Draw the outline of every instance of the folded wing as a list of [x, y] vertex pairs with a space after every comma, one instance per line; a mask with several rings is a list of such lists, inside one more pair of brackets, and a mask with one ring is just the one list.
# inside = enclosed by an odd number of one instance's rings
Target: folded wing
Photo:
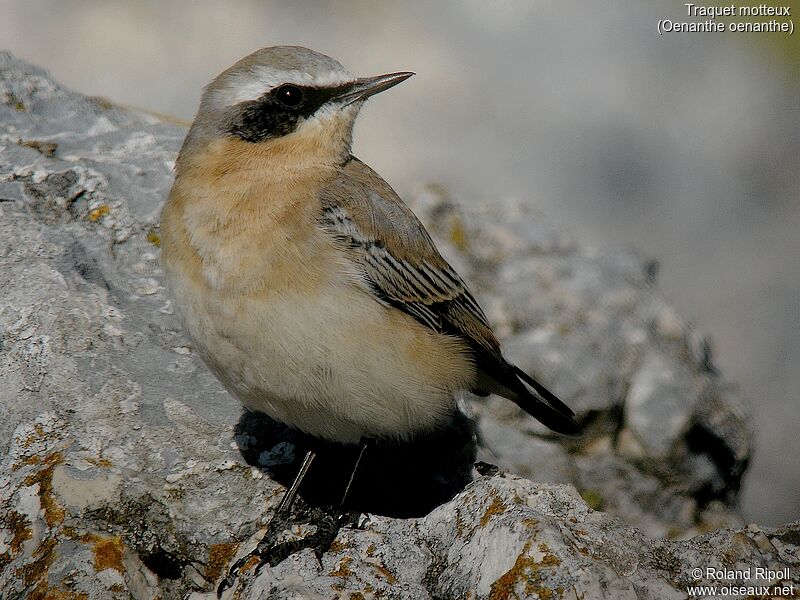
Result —
[[461, 338], [473, 352], [478, 375], [472, 392], [481, 393], [493, 392], [510, 399], [551, 429], [566, 434], [577, 434], [578, 427], [569, 408], [539, 383], [503, 358], [499, 343], [480, 307], [461, 278], [439, 253], [424, 227], [386, 182], [362, 162], [352, 157], [337, 179], [322, 191], [320, 222], [323, 228], [332, 235], [356, 267], [367, 290], [381, 303], [404, 312], [432, 330]]

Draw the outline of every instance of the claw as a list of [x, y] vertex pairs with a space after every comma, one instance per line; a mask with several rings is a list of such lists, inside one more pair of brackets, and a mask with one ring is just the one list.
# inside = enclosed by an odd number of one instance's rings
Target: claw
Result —
[[285, 530], [287, 520], [282, 518], [274, 518], [269, 524], [266, 533], [255, 549], [235, 562], [217, 588], [217, 597], [221, 598], [222, 594], [233, 585], [243, 567], [253, 559], [257, 557], [258, 561], [255, 570], [256, 576], [265, 565], [276, 566], [294, 554], [308, 548], [313, 549], [319, 560], [329, 548], [342, 528], [357, 526], [360, 518], [360, 513], [347, 512], [342, 514], [336, 511], [332, 514], [321, 509], [313, 509], [310, 514], [309, 524], [315, 524], [317, 528], [315, 532], [303, 538], [280, 543], [276, 543], [278, 535]]

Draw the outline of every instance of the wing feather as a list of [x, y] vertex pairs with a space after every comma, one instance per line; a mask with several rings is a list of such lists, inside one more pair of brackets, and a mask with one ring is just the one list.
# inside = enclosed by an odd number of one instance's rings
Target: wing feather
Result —
[[335, 240], [358, 272], [365, 289], [379, 302], [404, 312], [426, 327], [441, 333], [456, 336], [465, 341], [473, 352], [477, 373], [473, 391], [480, 393], [494, 392], [509, 398], [550, 428], [563, 433], [574, 434], [579, 430], [571, 410], [536, 381], [503, 358], [499, 344], [484, 313], [462, 279], [440, 254], [427, 232], [414, 214], [385, 182], [367, 166], [351, 156], [335, 180], [321, 192], [320, 224]]
[[439, 253], [429, 235], [416, 217], [383, 180], [357, 159], [352, 159], [345, 167], [341, 176], [322, 193], [321, 225], [342, 245], [350, 259], [358, 268], [370, 291], [381, 301], [405, 312], [434, 331], [462, 336], [472, 345], [499, 358], [501, 349], [484, 313], [461, 278]]

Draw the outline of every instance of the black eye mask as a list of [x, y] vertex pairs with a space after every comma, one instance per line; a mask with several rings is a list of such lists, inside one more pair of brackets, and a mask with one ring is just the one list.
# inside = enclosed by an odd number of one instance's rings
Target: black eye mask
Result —
[[349, 91], [353, 84], [326, 87], [304, 86], [285, 84], [273, 89], [258, 99], [241, 103], [235, 107], [228, 133], [245, 141], [255, 143], [284, 136], [295, 131], [300, 121], [311, 116], [331, 100]]

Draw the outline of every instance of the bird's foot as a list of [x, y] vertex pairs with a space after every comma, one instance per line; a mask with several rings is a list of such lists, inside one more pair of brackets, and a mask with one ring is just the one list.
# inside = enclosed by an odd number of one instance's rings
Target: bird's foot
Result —
[[342, 527], [358, 527], [360, 513], [349, 512], [343, 513], [337, 509], [313, 508], [308, 510], [306, 518], [299, 523], [316, 526], [315, 531], [305, 537], [279, 542], [280, 535], [293, 524], [289, 515], [275, 515], [268, 525], [267, 531], [255, 549], [235, 562], [217, 588], [217, 597], [220, 598], [227, 589], [232, 587], [240, 572], [246, 566], [255, 564], [255, 576], [266, 565], [274, 567], [292, 555], [307, 548], [311, 548], [319, 560], [330, 547]]

